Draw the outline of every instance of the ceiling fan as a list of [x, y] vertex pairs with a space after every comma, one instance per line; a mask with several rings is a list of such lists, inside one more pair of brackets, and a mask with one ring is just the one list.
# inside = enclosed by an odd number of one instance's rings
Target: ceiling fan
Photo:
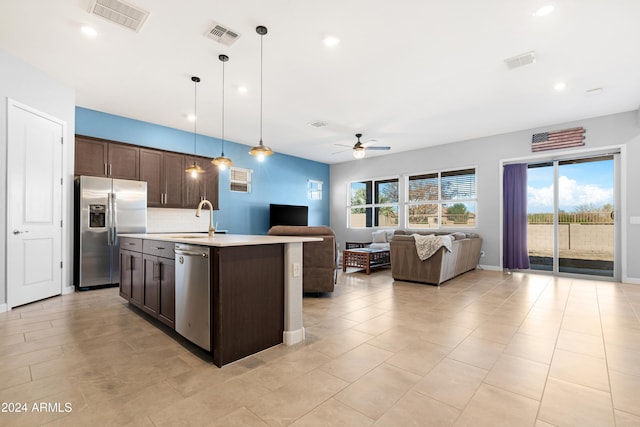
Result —
[[[353, 155], [356, 159], [360, 159], [364, 158], [367, 150], [376, 150], [383, 151], [390, 150], [391, 147], [387, 146], [375, 146], [369, 145], [376, 142], [375, 140], [372, 140], [363, 144], [360, 140], [363, 134], [359, 133], [355, 134], [357, 141], [352, 147]], [[348, 146], [341, 144], [337, 144], [335, 145]]]

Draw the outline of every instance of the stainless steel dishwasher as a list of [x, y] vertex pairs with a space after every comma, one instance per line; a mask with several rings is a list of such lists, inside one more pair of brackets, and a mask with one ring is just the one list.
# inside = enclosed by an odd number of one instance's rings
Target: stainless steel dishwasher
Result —
[[210, 252], [209, 247], [177, 243], [174, 248], [175, 256], [175, 286], [175, 330], [184, 337], [201, 347], [209, 351], [211, 350], [211, 333]]

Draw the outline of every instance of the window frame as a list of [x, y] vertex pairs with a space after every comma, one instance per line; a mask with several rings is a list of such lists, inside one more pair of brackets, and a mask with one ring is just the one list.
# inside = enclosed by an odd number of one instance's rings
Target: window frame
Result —
[[[401, 201], [400, 193], [402, 184], [400, 174], [391, 176], [352, 180], [347, 182], [347, 206], [346, 210], [347, 220], [347, 228], [354, 229], [396, 228], [400, 228], [400, 221], [401, 215], [400, 211], [401, 205]], [[376, 203], [376, 199], [378, 195], [378, 188], [377, 183], [384, 183], [387, 182], [395, 182], [397, 186], [398, 196], [396, 202]], [[385, 208], [387, 207], [395, 208], [397, 216], [397, 223], [394, 225], [379, 225], [379, 219], [377, 214], [380, 208]], [[365, 184], [365, 188], [367, 192], [365, 198], [366, 204], [351, 205], [351, 192], [353, 183], [360, 183]], [[352, 217], [351, 213], [352, 209], [365, 209], [365, 227], [352, 226]], [[369, 224], [369, 216], [371, 225], [366, 225]]]

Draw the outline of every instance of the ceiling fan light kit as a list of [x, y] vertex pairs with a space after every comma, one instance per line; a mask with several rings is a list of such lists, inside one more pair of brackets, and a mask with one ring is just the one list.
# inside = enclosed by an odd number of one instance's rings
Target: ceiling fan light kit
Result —
[[[374, 150], [385, 151], [390, 150], [390, 146], [368, 146], [360, 141], [362, 134], [360, 133], [355, 134], [357, 141], [354, 145], [352, 151], [353, 149], [353, 156], [357, 159], [361, 159], [365, 157], [367, 150]], [[373, 140], [368, 143], [375, 142], [375, 140]]]
[[221, 54], [217, 57], [222, 63], [222, 120], [221, 135], [222, 133], [221, 142], [221, 155], [215, 158], [211, 162], [212, 164], [218, 167], [219, 170], [225, 170], [233, 165], [232, 160], [224, 156], [224, 118], [225, 104], [224, 100], [225, 78], [224, 65], [230, 58], [226, 55]]
[[[194, 155], [196, 155], [197, 131], [197, 117], [196, 113], [197, 103], [197, 85], [200, 81], [199, 77], [194, 76], [190, 78], [194, 83]], [[185, 173], [186, 172], [191, 175], [192, 178], [197, 178], [201, 174], [205, 173], [204, 169], [197, 165], [195, 158], [193, 164], [185, 169]]]
[[258, 160], [263, 161], [266, 156], [270, 156], [274, 154], [273, 150], [269, 147], [264, 145], [262, 137], [263, 123], [263, 37], [268, 31], [266, 27], [262, 26], [256, 27], [256, 31], [260, 36], [261, 43], [260, 44], [260, 137], [259, 144], [250, 148], [249, 154], [258, 158]]

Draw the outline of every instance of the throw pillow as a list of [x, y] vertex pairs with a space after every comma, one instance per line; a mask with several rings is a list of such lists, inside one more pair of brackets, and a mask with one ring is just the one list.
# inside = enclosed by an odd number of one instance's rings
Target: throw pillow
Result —
[[386, 243], [387, 241], [386, 237], [386, 233], [383, 229], [382, 231], [376, 231], [372, 232], [372, 242], [375, 243]]

